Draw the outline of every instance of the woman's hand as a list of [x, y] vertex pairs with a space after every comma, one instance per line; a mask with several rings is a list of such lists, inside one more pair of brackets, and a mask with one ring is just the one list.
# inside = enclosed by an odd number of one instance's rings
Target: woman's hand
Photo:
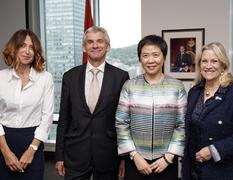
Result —
[[20, 163], [18, 159], [12, 151], [8, 150], [4, 152], [2, 152], [5, 160], [6, 165], [11, 171], [15, 171], [22, 172], [23, 170], [20, 165]]
[[196, 153], [196, 161], [197, 161], [201, 162], [210, 160], [212, 157], [211, 153], [208, 147], [205, 147], [203, 148], [199, 151]]
[[158, 159], [150, 165], [150, 167], [153, 171], [155, 173], [160, 173], [168, 167], [168, 165], [164, 159], [163, 157], [162, 157]]
[[34, 158], [34, 156], [36, 152], [36, 150], [30, 146], [33, 145], [36, 146], [38, 149], [39, 145], [40, 147], [41, 141], [35, 138], [34, 137], [31, 143], [31, 144], [25, 152], [24, 152], [19, 161], [20, 161], [20, 164], [21, 168], [26, 169], [28, 166], [29, 165], [31, 164]]
[[4, 134], [3, 136], [0, 136], [0, 149], [4, 157], [6, 166], [12, 171], [24, 172], [23, 171], [23, 170], [20, 165], [20, 163], [18, 159], [15, 155], [10, 149], [8, 146], [8, 143], [7, 145], [6, 141]]
[[29, 165], [31, 164], [34, 157], [34, 155], [36, 151], [32, 149], [29, 147], [23, 154], [20, 159], [20, 161], [19, 159], [20, 165], [22, 169], [26, 169], [28, 165]]
[[174, 158], [174, 154], [168, 153], [167, 153], [163, 155], [164, 156], [160, 158], [151, 164], [151, 168], [154, 172], [155, 173], [160, 173], [166, 169], [169, 165], [170, 164], [172, 163]]
[[152, 171], [152, 170], [150, 166], [142, 156], [138, 153], [136, 155], [135, 153], [134, 159], [133, 159], [136, 166], [140, 173], [148, 175], [153, 172]]

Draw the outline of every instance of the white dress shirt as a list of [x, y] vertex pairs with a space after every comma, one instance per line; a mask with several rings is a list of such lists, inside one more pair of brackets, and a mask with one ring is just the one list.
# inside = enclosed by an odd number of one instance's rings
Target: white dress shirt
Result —
[[51, 128], [53, 119], [54, 103], [54, 85], [52, 75], [48, 72], [44, 71], [39, 73], [32, 68], [31, 68], [29, 76], [29, 81], [27, 85], [22, 89], [22, 85], [20, 77], [16, 73], [14, 69], [9, 68], [0, 71], [0, 75], [1, 79], [0, 84], [0, 136], [5, 134], [4, 130], [2, 126], [14, 128], [20, 128], [33, 127], [37, 126], [36, 131], [35, 129], [34, 137], [39, 140], [44, 142], [48, 138], [49, 132]]
[[[93, 73], [90, 71], [94, 68], [95, 68], [97, 67], [93, 67], [88, 61], [87, 63], [86, 74], [85, 78], [86, 76], [85, 81], [85, 95], [86, 101], [88, 101], [89, 91], [91, 83], [93, 77]], [[106, 62], [102, 63], [99, 67], [96, 68], [99, 70], [100, 70], [98, 74], [97, 73], [97, 77], [99, 85], [100, 90], [101, 90], [103, 78], [104, 72], [104, 70]]]

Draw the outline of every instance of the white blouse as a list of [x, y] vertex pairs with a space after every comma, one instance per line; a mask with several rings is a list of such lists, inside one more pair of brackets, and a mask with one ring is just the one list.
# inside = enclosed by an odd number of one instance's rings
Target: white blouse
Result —
[[21, 90], [22, 85], [21, 80], [16, 73], [14, 69], [9, 68], [0, 71], [0, 136], [5, 134], [3, 126], [14, 128], [37, 127], [35, 131], [34, 137], [39, 140], [44, 142], [48, 137], [52, 124], [53, 119], [54, 103], [54, 85], [52, 75], [48, 72], [44, 71], [39, 73], [32, 68], [31, 68], [29, 76], [29, 83]]

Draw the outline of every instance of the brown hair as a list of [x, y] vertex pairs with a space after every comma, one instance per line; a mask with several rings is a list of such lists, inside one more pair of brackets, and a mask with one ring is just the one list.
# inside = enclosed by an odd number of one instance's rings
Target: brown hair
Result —
[[44, 66], [45, 60], [42, 53], [42, 47], [39, 39], [35, 33], [30, 30], [22, 29], [15, 32], [6, 44], [3, 53], [3, 58], [6, 64], [7, 65], [12, 68], [18, 69], [20, 62], [17, 56], [18, 49], [22, 47], [24, 42], [26, 38], [26, 36], [29, 36], [30, 37], [32, 41], [34, 54], [34, 58], [31, 64], [32, 67], [38, 72], [40, 72], [44, 70]]

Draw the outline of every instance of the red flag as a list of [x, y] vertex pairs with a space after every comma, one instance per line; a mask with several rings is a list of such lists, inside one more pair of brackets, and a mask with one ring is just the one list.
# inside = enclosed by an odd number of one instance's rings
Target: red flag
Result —
[[[84, 27], [84, 32], [90, 27], [94, 25], [94, 24], [91, 12], [91, 7], [90, 0], [86, 0], [85, 8]], [[83, 63], [84, 65], [87, 61], [87, 54], [85, 53], [83, 53]]]

